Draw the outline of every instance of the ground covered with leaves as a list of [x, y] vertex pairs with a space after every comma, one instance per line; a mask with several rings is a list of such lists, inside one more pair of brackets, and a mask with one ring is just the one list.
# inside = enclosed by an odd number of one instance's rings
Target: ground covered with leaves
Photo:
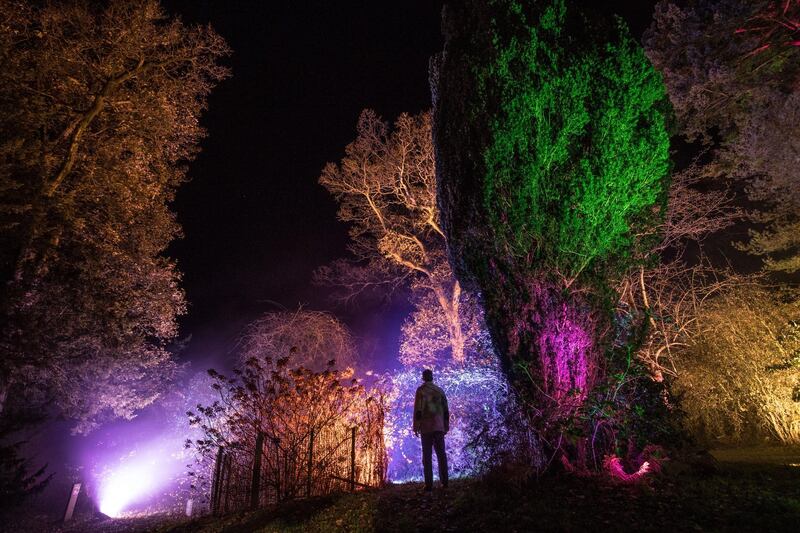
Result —
[[761, 448], [746, 450], [723, 450], [714, 453], [720, 461], [673, 461], [666, 466], [664, 473], [647, 484], [625, 486], [612, 483], [607, 478], [554, 475], [518, 484], [500, 476], [479, 480], [458, 480], [446, 491], [435, 491], [429, 498], [420, 493], [421, 484], [394, 485], [381, 490], [292, 502], [278, 509], [269, 509], [217, 518], [205, 517], [191, 521], [154, 517], [123, 520], [99, 519], [77, 521], [68, 528], [55, 528], [54, 531], [77, 532], [157, 531], [164, 533], [223, 532], [300, 532], [527, 531], [580, 531], [597, 529], [619, 531], [796, 531], [800, 518], [800, 451]]

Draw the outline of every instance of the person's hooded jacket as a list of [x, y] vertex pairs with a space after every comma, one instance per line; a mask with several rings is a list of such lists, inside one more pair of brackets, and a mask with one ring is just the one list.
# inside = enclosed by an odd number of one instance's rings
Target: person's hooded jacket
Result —
[[445, 433], [449, 432], [449, 410], [446, 396], [443, 390], [437, 386], [432, 382], [425, 382], [417, 389], [415, 397], [414, 409], [413, 430], [423, 434], [441, 431]]

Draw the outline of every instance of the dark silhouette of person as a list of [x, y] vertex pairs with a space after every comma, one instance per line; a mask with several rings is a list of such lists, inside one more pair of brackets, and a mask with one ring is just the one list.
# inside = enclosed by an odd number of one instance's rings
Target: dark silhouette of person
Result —
[[433, 372], [429, 368], [422, 371], [423, 384], [417, 388], [414, 402], [413, 431], [415, 435], [421, 436], [425, 485], [425, 491], [429, 494], [432, 490], [433, 479], [432, 464], [432, 447], [436, 453], [441, 486], [446, 489], [448, 485], [448, 470], [444, 436], [449, 430], [449, 410], [446, 396], [443, 390], [433, 383]]

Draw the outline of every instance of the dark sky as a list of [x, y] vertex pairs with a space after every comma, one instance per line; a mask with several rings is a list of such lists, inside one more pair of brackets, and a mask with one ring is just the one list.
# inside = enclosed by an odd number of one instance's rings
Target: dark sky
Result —
[[[303, 1], [269, 0], [255, 1], [165, 0], [168, 12], [179, 15], [188, 23], [210, 23], [228, 42], [234, 53], [227, 61], [234, 74], [213, 92], [203, 123], [210, 133], [190, 171], [191, 182], [183, 186], [174, 205], [186, 237], [173, 245], [169, 254], [178, 259], [190, 304], [189, 315], [183, 319], [183, 335], [194, 335], [186, 355], [191, 359], [219, 358], [231, 349], [236, 334], [243, 324], [279, 304], [292, 308], [301, 303], [317, 309], [331, 308], [323, 289], [310, 285], [313, 269], [345, 254], [346, 228], [335, 220], [336, 203], [316, 181], [325, 162], [341, 159], [345, 145], [353, 140], [358, 112], [369, 106], [390, 121], [403, 111], [416, 113], [431, 106], [426, 70], [429, 57], [442, 48], [439, 22], [442, 0], [364, 1]], [[381, 359], [394, 353], [404, 308], [401, 299], [387, 309], [365, 304], [358, 308], [334, 309], [352, 325], [368, 350]], [[591, 2], [626, 18], [638, 37], [648, 24], [655, 1]]]

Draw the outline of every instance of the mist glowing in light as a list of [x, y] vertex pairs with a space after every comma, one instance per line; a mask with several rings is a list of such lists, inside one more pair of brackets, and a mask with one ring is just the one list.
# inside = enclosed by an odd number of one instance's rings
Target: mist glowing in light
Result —
[[117, 465], [107, 467], [98, 479], [98, 503], [100, 512], [111, 517], [121, 517], [133, 508], [138, 507], [161, 497], [163, 490], [174, 484], [176, 475], [180, 474], [182, 461], [178, 461], [180, 453], [175, 451], [178, 444], [170, 441], [173, 439], [165, 439], [133, 451], [119, 460]]
[[126, 466], [110, 474], [104, 481], [101, 487], [100, 506], [100, 512], [112, 517], [119, 517], [128, 505], [149, 494], [153, 489], [155, 482], [155, 463], [148, 465], [135, 464]]

